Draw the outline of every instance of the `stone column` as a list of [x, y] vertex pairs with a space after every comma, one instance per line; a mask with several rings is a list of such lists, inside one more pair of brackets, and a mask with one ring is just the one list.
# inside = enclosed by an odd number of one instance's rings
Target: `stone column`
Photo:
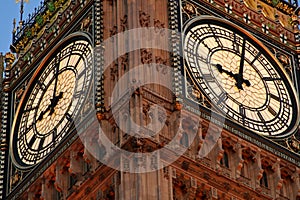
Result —
[[57, 191], [61, 193], [62, 193], [63, 197], [66, 198], [68, 190], [69, 180], [69, 176], [68, 169], [67, 165], [69, 164], [69, 160], [66, 158], [63, 159], [58, 161], [57, 161], [56, 165], [55, 174], [55, 181], [54, 185]]
[[239, 178], [241, 174], [241, 170], [243, 166], [244, 161], [242, 155], [243, 148], [242, 147], [241, 142], [240, 144], [241, 140], [239, 138], [238, 141], [235, 146], [236, 147], [234, 147], [237, 153], [237, 158], [235, 158], [236, 174], [236, 179], [238, 179]]
[[261, 162], [261, 150], [259, 149], [257, 149], [256, 154], [254, 157], [255, 162], [254, 167], [254, 174], [256, 174], [255, 182], [255, 186], [256, 190], [260, 191], [261, 190], [260, 183], [260, 179], [262, 178], [264, 170], [262, 169]]
[[274, 172], [273, 176], [275, 185], [275, 192], [276, 198], [279, 197], [281, 188], [282, 188], [283, 184], [283, 179], [281, 177], [280, 163], [281, 161], [278, 157], [276, 161], [273, 165], [272, 168]]
[[294, 182], [293, 186], [293, 190], [295, 195], [293, 196], [297, 196], [295, 197], [300, 198], [300, 168], [296, 168], [296, 171], [292, 174], [291, 178], [293, 181]]

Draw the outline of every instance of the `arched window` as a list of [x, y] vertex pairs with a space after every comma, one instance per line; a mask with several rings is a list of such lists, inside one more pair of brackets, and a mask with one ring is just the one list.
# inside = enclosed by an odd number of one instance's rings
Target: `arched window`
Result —
[[267, 174], [264, 170], [262, 178], [260, 180], [260, 185], [264, 187], [268, 188], [268, 179]]
[[294, 194], [293, 189], [293, 182], [290, 176], [286, 176], [288, 177], [284, 177], [283, 185], [280, 191], [281, 195], [290, 199], [296, 198], [292, 195]]
[[70, 174], [69, 178], [68, 189], [68, 194], [71, 194], [73, 191], [73, 186], [76, 184], [77, 180], [77, 176], [74, 174]]
[[243, 164], [243, 167], [241, 169], [241, 176], [248, 178], [249, 177], [248, 170], [248, 163], [246, 160]]
[[182, 135], [181, 139], [180, 140], [180, 144], [186, 147], [188, 147], [189, 146], [188, 141], [188, 137], [187, 133], [184, 132]]
[[228, 168], [229, 168], [229, 162], [228, 153], [225, 151], [223, 155], [223, 157], [220, 161], [220, 164]]

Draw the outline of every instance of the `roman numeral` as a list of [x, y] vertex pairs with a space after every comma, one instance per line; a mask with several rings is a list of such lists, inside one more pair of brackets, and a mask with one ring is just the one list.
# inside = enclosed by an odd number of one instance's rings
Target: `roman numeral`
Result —
[[29, 125], [26, 129], [27, 134], [29, 132], [33, 129], [33, 124]]
[[203, 74], [202, 78], [207, 81], [210, 82], [214, 81], [214, 79], [212, 75], [210, 74]]
[[272, 81], [279, 80], [283, 80], [281, 78], [267, 77], [263, 77], [262, 79], [266, 81]]
[[237, 38], [235, 33], [234, 35], [233, 46], [233, 51], [234, 49], [237, 53], [241, 53], [240, 52], [239, 46], [240, 47], [237, 41]]
[[196, 57], [202, 61], [202, 62], [207, 63], [205, 58], [201, 57], [203, 56], [198, 55], [191, 51], [185, 49], [185, 51], [188, 55], [189, 57], [191, 55]]
[[39, 149], [42, 149], [45, 141], [45, 138], [44, 137], [40, 139], [39, 145]]
[[279, 102], [280, 102], [280, 98], [277, 96], [273, 94], [270, 94], [270, 97], [275, 100]]
[[217, 105], [221, 104], [221, 103], [226, 101], [228, 98], [227, 94], [224, 92], [222, 92], [219, 96], [219, 98], [217, 104]]
[[259, 118], [262, 122], [265, 122], [265, 120], [261, 113], [259, 112], [257, 112], [257, 114]]
[[28, 144], [32, 149], [34, 142], [35, 144], [36, 139], [37, 139], [35, 135], [33, 135], [33, 136], [30, 140]]
[[52, 131], [52, 142], [54, 145], [57, 135], [57, 130], [55, 127]]
[[84, 70], [79, 74], [78, 75], [77, 80], [81, 79], [85, 74], [85, 70]]
[[25, 112], [29, 112], [33, 110], [37, 109], [37, 107], [29, 107], [25, 110], [23, 111]]
[[191, 33], [191, 37], [195, 40], [199, 40], [201, 38], [198, 32], [191, 31], [192, 35]]
[[211, 50], [211, 49], [203, 40], [202, 43], [204, 47], [206, 47], [210, 52]]
[[255, 61], [256, 60], [261, 56], [261, 52], [258, 52], [258, 53], [255, 57], [251, 62], [250, 65], [252, 65]]
[[72, 116], [68, 113], [66, 113], [66, 119], [71, 122], [73, 121], [73, 120]]
[[239, 109], [240, 115], [244, 118], [246, 114], [245, 112], [245, 108], [241, 105], [239, 105]]
[[59, 72], [59, 66], [60, 64], [57, 60], [54, 66], [54, 70], [53, 73], [54, 71], [54, 75], [56, 78]]
[[270, 106], [268, 106], [268, 111], [274, 116], [278, 115], [277, 114], [275, 110]]
[[216, 42], [216, 44], [217, 42], [219, 47], [223, 47], [223, 45], [219, 37], [215, 34], [216, 30], [213, 26], [212, 28], [209, 24], [209, 27], [214, 36]]
[[74, 98], [79, 98], [83, 93], [83, 91], [76, 91], [74, 95]]
[[223, 47], [223, 45], [219, 37], [217, 36], [215, 36], [215, 40], [218, 44], [219, 47]]
[[42, 82], [39, 80], [37, 80], [37, 84], [40, 86], [38, 87], [44, 91], [46, 90], [46, 85]]

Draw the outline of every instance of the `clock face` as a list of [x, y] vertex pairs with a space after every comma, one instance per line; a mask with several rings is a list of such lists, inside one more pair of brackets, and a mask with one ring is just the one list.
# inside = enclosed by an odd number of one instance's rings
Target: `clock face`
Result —
[[221, 112], [225, 113], [228, 118], [257, 133], [272, 138], [278, 138], [287, 136], [293, 133], [299, 122], [299, 105], [296, 93], [291, 83], [284, 70], [268, 50], [254, 37], [240, 28], [226, 21], [212, 17], [201, 17], [188, 23], [185, 28], [184, 48], [184, 55], [187, 72], [191, 76], [194, 83]]
[[48, 54], [51, 55], [43, 61], [32, 78], [23, 96], [18, 108], [13, 126], [13, 136], [11, 142], [12, 152], [12, 158], [15, 164], [20, 168], [28, 168], [38, 163], [46, 157], [60, 142], [67, 134], [72, 125], [74, 119], [78, 113], [85, 99], [83, 93], [89, 89], [91, 83], [92, 63], [92, 47], [88, 39], [82, 36], [69, 37], [59, 44], [52, 53]]

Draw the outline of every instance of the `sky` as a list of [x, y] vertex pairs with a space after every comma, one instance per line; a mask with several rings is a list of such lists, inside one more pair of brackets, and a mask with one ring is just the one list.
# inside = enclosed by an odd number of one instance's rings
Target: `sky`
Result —
[[[9, 51], [9, 47], [12, 41], [13, 21], [14, 18], [16, 18], [16, 22], [18, 23], [20, 19], [20, 3], [16, 3], [16, 0], [1, 0], [0, 13], [0, 51], [4, 54]], [[41, 0], [29, 0], [29, 2], [28, 3], [24, 3], [24, 7], [23, 20], [27, 19], [28, 18], [28, 14], [33, 13], [35, 7], [39, 5]]]

